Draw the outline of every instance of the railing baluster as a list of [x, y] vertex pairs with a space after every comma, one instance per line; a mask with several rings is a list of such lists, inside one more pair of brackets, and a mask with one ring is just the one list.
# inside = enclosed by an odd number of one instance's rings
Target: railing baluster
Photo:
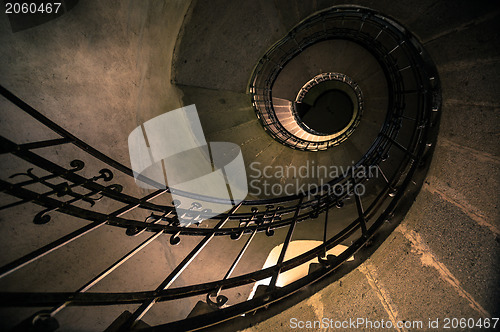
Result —
[[401, 72], [407, 69], [411, 68], [411, 65], [407, 65], [407, 66], [403, 68], [398, 70], [400, 72]]
[[378, 170], [381, 172], [382, 176], [387, 184], [389, 184], [389, 181], [385, 174], [381, 168], [380, 165], [377, 165]]
[[[254, 237], [257, 232], [257, 228], [254, 229], [247, 240], [230, 267], [221, 281], [222, 282], [229, 278], [243, 256], [252, 241]], [[219, 286], [215, 292], [207, 294], [207, 303], [212, 302], [213, 305], [220, 307], [227, 301], [227, 298], [223, 296], [221, 298], [219, 295], [222, 289], [222, 286]], [[216, 301], [214, 303], [210, 298], [210, 296], [216, 297]]]
[[385, 133], [381, 133], [381, 135], [385, 137], [399, 149], [405, 153], [411, 158], [414, 160], [418, 159], [417, 158], [414, 154], [409, 151], [399, 143]]
[[[323, 244], [324, 246], [327, 240], [327, 230], [329, 214], [330, 206], [330, 196], [327, 196], [327, 199], [325, 211], [324, 229], [323, 236]], [[323, 256], [325, 259], [327, 255], [327, 250], [325, 245]]]
[[297, 221], [298, 217], [304, 197], [300, 197], [293, 217], [292, 222], [289, 226], [289, 229], [284, 242], [280, 255], [276, 264], [277, 269], [273, 275], [269, 285], [271, 289], [277, 288], [276, 287], [277, 280], [281, 271], [281, 266], [283, 263], [284, 259], [288, 246], [291, 241], [292, 237]]
[[[53, 251], [70, 243], [80, 237], [102, 226], [107, 223], [108, 219], [100, 221], [95, 221], [52, 242], [18, 259], [1, 267], [0, 268], [0, 279], [35, 261]], [[134, 209], [140, 205], [135, 203], [134, 205], [128, 205], [117, 210], [109, 215], [111, 217], [118, 217]], [[144, 197], [141, 201], [147, 201], [157, 197], [165, 192], [161, 190], [158, 190]], [[4, 181], [0, 180], [0, 184], [4, 184]]]
[[[176, 266], [176, 267], [156, 289], [156, 291], [161, 291], [167, 289], [181, 274], [213, 238], [215, 234], [213, 231], [212, 233], [208, 235], [185, 257], [183, 261]], [[157, 301], [158, 297], [150, 300], [143, 302], [127, 321], [122, 326], [122, 328], [132, 328], [147, 312]], [[214, 228], [214, 230], [222, 228], [229, 219], [232, 214], [236, 212], [241, 205], [241, 203], [233, 207], [225, 219], [221, 220]]]
[[387, 55], [391, 54], [393, 52], [398, 48], [401, 46], [399, 44], [395, 46], [392, 50], [387, 53]]
[[[361, 199], [359, 194], [358, 194], [356, 190], [354, 190], [354, 193], [356, 205], [358, 213], [359, 221], [361, 228], [363, 236], [366, 236], [367, 230], [366, 224], [366, 220], [364, 215], [364, 211]], [[353, 180], [355, 186], [355, 182], [353, 178]]]
[[[74, 293], [84, 293], [99, 282], [124, 263], [156, 239], [164, 232], [160, 231], [151, 236], [125, 255], [95, 277], [80, 288]], [[52, 317], [69, 305], [73, 301], [69, 300], [64, 303], [58, 306], [53, 308], [48, 314]]]

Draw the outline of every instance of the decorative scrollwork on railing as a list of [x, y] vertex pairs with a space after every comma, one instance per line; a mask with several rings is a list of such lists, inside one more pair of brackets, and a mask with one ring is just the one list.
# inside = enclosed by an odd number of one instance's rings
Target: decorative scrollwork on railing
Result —
[[[219, 309], [223, 308], [226, 303], [228, 302], [228, 298], [227, 297], [223, 295], [219, 295], [218, 292], [213, 292], [215, 293], [211, 293], [207, 294], [206, 299], [207, 303], [214, 309]], [[212, 297], [215, 297], [215, 301], [212, 300]]]
[[[151, 215], [147, 216], [144, 221], [144, 224], [154, 224], [158, 223], [162, 221], [166, 222], [170, 226], [174, 225], [177, 226], [179, 225], [178, 220], [166, 218], [172, 214], [172, 210], [161, 215], [155, 215], [152, 211]], [[126, 235], [131, 236], [136, 236], [144, 232], [147, 228], [146, 226], [142, 227], [133, 226], [129, 226], [126, 231]]]
[[[37, 183], [48, 183], [45, 181], [53, 179], [58, 177], [58, 174], [51, 174], [46, 176], [40, 177], [36, 176], [33, 172], [33, 168], [29, 168], [26, 172], [18, 173], [14, 174], [8, 177], [12, 179], [22, 176], [26, 176], [32, 179], [30, 180], [16, 183], [17, 186], [25, 186]], [[69, 163], [73, 168], [66, 171], [69, 172], [76, 172], [81, 170], [84, 168], [85, 164], [83, 161], [74, 159]]]
[[257, 207], [252, 207], [251, 212], [252, 212], [252, 216], [250, 218], [241, 220], [239, 223], [239, 231], [236, 232], [231, 234], [230, 238], [234, 240], [239, 240], [242, 236], [246, 229], [249, 225], [255, 225], [259, 223], [258, 220], [262, 220], [259, 216], [258, 218], [258, 213], [259, 211]]
[[[86, 183], [101, 180], [108, 182], [113, 179], [113, 175], [112, 171], [106, 168], [101, 169], [98, 175], [84, 181], [71, 184], [66, 181], [55, 184], [48, 181], [59, 177], [55, 174], [44, 176], [38, 176], [33, 172], [34, 168], [29, 168], [26, 172], [13, 174], [9, 178], [13, 179], [24, 176], [31, 179], [13, 184], [18, 187], [22, 187], [35, 184], [41, 184], [51, 189], [47, 192], [38, 195], [38, 199], [55, 195], [58, 197], [70, 196], [74, 198], [62, 203], [66, 206], [79, 201], [87, 202], [92, 207], [95, 203], [103, 198], [100, 190], [94, 190], [85, 194], [75, 193], [74, 188], [80, 187]], [[57, 210], [57, 208], [47, 208], [36, 214], [33, 219], [33, 223], [38, 224], [46, 224], [52, 219], [48, 213]], [[69, 165], [74, 168], [66, 170], [66, 174], [70, 173], [74, 173], [81, 170], [85, 167], [85, 163], [80, 160], [72, 160]], [[121, 192], [123, 188], [121, 185], [115, 184], [105, 188], [117, 192]], [[35, 199], [24, 200], [16, 204], [26, 203], [34, 201]]]
[[263, 222], [263, 224], [267, 226], [265, 230], [265, 234], [268, 236], [273, 236], [275, 231], [271, 228], [273, 223], [281, 221], [281, 212], [284, 208], [282, 206], [278, 206], [274, 209], [274, 205], [266, 205], [266, 211], [264, 215]]

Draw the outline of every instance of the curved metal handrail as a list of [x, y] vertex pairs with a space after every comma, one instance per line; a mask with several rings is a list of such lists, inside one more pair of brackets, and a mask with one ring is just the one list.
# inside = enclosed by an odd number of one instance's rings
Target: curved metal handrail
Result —
[[[82, 161], [72, 161], [69, 168], [58, 165], [36, 153], [36, 149], [72, 144], [112, 168], [129, 176], [133, 176], [131, 169], [93, 148], [47, 118], [1, 86], [0, 94], [45, 126], [61, 136], [61, 138], [24, 144], [18, 144], [2, 137], [0, 141], [0, 153], [21, 158], [38, 168], [49, 172], [49, 176], [38, 176], [32, 169], [12, 176], [26, 179], [20, 182], [0, 180], [0, 189], [4, 192], [21, 200], [0, 207], [0, 211], [30, 202], [45, 208], [33, 220], [40, 225], [50, 221], [49, 214], [55, 211], [92, 222], [0, 268], [0, 278], [16, 271], [55, 250], [104, 225], [118, 226], [126, 229], [128, 235], [133, 236], [145, 231], [151, 232], [152, 236], [76, 292], [46, 292], [42, 293], [2, 292], [0, 306], [56, 306], [52, 311], [40, 313], [38, 317], [50, 319], [66, 306], [94, 305], [113, 305], [127, 303], [142, 303], [139, 308], [122, 327], [129, 328], [156, 302], [177, 300], [205, 294], [209, 303], [210, 294], [252, 283], [271, 277], [274, 281], [265, 294], [225, 308], [217, 302], [213, 313], [167, 324], [168, 328], [199, 328], [248, 313], [291, 295], [301, 288], [329, 275], [351, 256], [363, 247], [393, 212], [402, 198], [416, 171], [429, 152], [428, 145], [433, 138], [440, 105], [439, 80], [434, 65], [417, 39], [400, 24], [372, 10], [360, 7], [342, 6], [328, 9], [305, 19], [266, 53], [254, 70], [249, 89], [254, 107], [264, 107], [272, 121], [272, 85], [279, 72], [294, 56], [315, 43], [326, 38], [342, 38], [361, 44], [379, 61], [387, 79], [389, 92], [389, 107], [383, 127], [371, 146], [353, 168], [376, 165], [381, 171], [387, 156], [397, 150], [403, 154], [389, 175], [384, 173], [385, 185], [367, 207], [363, 207], [361, 198], [354, 194], [359, 215], [341, 231], [326, 239], [327, 213], [325, 217], [325, 239], [322, 244], [292, 259], [282, 261], [272, 267], [233, 277], [228, 273], [224, 279], [174, 288], [166, 289], [214, 236], [229, 236], [237, 241], [244, 234], [249, 235], [250, 242], [254, 233], [264, 233], [271, 237], [277, 228], [288, 228], [288, 243], [296, 223], [314, 219], [336, 206], [340, 207], [352, 192], [339, 196], [328, 191], [330, 185], [366, 182], [369, 178], [347, 175], [333, 179], [324, 186], [306, 194], [270, 199], [244, 201], [229, 212], [208, 220], [206, 228], [179, 227], [174, 205], [158, 205], [149, 201], [168, 193], [168, 188], [156, 190], [143, 197], [136, 197], [122, 193], [122, 187], [117, 184], [106, 185], [101, 183], [112, 181], [114, 172], [104, 167], [95, 177], [86, 177], [76, 174], [85, 167]], [[198, 236], [203, 239], [174, 270], [156, 290], [140, 292], [104, 293], [85, 293], [86, 290], [163, 233], [170, 234], [170, 244], [178, 244], [182, 236]], [[275, 282], [279, 274], [310, 261], [313, 257], [322, 257], [325, 251], [359, 233], [359, 237], [339, 256], [332, 261], [323, 262], [323, 268], [282, 288], [276, 287]], [[100, 199], [106, 199], [126, 205], [110, 214], [91, 210], [94, 203]], [[137, 220], [123, 217], [124, 213], [139, 208], [152, 213], [144, 220]], [[34, 183], [45, 185], [48, 191], [41, 194], [25, 187]], [[290, 137], [290, 147], [297, 148], [298, 144], [312, 144]], [[406, 95], [416, 96], [417, 105], [406, 105]], [[308, 29], [322, 27], [315, 34], [299, 36]], [[410, 134], [404, 144], [397, 140], [403, 132]], [[418, 87], [414, 90], [405, 90], [409, 79]], [[287, 136], [278, 126], [270, 134]], [[74, 202], [87, 202], [90, 208], [76, 206]], [[86, 189], [86, 194], [77, 193], [74, 188]], [[289, 42], [295, 45], [286, 52], [284, 48]], [[401, 76], [404, 71], [411, 72], [410, 78]], [[55, 185], [47, 179], [63, 181]], [[411, 109], [416, 113], [410, 116], [406, 113]], [[266, 130], [266, 123], [259, 117]], [[369, 29], [377, 33], [370, 35]]]

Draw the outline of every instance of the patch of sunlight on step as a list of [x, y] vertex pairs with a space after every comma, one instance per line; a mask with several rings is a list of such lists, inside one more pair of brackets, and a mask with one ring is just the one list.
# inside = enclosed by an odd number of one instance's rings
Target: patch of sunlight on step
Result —
[[[320, 263], [317, 257], [313, 259], [279, 275], [276, 286], [281, 287], [285, 286], [307, 275], [309, 270], [309, 265], [313, 263]], [[322, 241], [308, 240], [298, 240], [296, 241], [291, 241], [287, 249], [284, 259], [286, 261], [298, 256], [305, 252], [310, 250], [322, 244]], [[281, 252], [284, 244], [282, 243], [272, 249], [267, 258], [262, 269], [265, 269], [273, 266], [277, 264]], [[272, 278], [270, 277], [256, 282], [249, 296], [248, 300], [252, 299], [254, 296], [258, 286], [261, 285], [268, 286]], [[338, 245], [327, 251], [327, 255], [331, 255], [338, 256], [349, 247], [342, 245]], [[350, 261], [354, 260], [354, 255], [347, 260]]]

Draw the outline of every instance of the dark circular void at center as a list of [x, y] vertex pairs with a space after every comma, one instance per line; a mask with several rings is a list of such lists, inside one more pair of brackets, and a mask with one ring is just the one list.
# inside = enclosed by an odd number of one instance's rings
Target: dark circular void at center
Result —
[[344, 92], [340, 90], [335, 89], [326, 91], [319, 95], [314, 101], [313, 105], [300, 115], [302, 122], [310, 128], [318, 132], [325, 134], [333, 134], [340, 131], [348, 126], [353, 116], [353, 104], [350, 97]]

